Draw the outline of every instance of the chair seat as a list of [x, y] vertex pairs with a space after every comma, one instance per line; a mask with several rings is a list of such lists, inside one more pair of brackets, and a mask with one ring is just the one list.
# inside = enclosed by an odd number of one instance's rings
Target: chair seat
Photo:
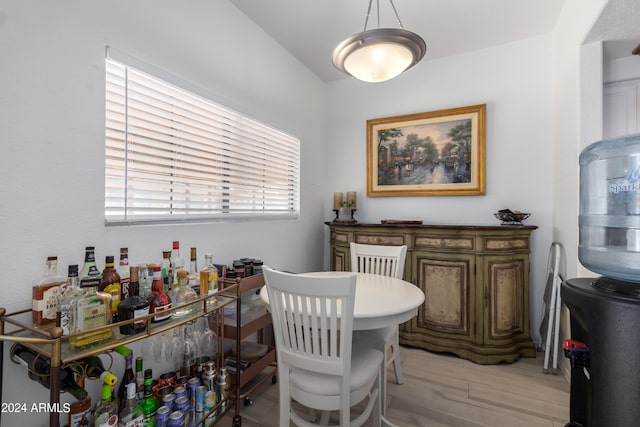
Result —
[[[379, 367], [383, 362], [383, 354], [378, 350], [357, 345], [355, 342], [353, 345], [351, 363], [351, 392], [355, 391], [373, 382], [378, 374]], [[290, 381], [292, 386], [313, 394], [324, 396], [339, 395], [340, 382], [340, 378], [336, 376], [330, 376], [313, 372], [299, 368], [293, 368], [290, 373]]]
[[398, 331], [398, 326], [394, 325], [388, 327], [370, 330], [354, 331], [353, 334], [353, 339], [358, 341], [363, 340], [371, 342], [379, 342], [386, 343], [393, 339], [395, 335]]

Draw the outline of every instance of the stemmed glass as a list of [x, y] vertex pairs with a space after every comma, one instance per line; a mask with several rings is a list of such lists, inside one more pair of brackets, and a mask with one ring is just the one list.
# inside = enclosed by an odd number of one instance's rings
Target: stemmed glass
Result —
[[182, 331], [177, 327], [171, 331], [167, 331], [163, 333], [164, 340], [165, 354], [165, 362], [171, 362], [175, 360], [176, 350], [181, 348], [182, 344]]
[[217, 352], [217, 335], [209, 326], [209, 320], [215, 320], [215, 313], [209, 317], [205, 317], [205, 327], [203, 331], [200, 335], [199, 345], [200, 349], [200, 356], [208, 356], [213, 360], [215, 355]]
[[190, 367], [194, 364], [196, 360], [197, 346], [192, 337], [194, 325], [194, 322], [190, 322], [184, 326], [183, 330], [184, 332], [181, 349], [181, 363], [179, 368], [182, 375], [189, 375], [190, 371]]

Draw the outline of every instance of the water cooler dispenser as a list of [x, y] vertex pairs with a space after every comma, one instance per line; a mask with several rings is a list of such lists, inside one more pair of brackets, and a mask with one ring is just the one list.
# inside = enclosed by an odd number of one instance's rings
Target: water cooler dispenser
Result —
[[615, 427], [640, 426], [640, 134], [593, 143], [580, 154], [579, 260], [586, 267], [604, 277], [569, 279], [563, 283], [561, 290], [562, 300], [570, 310], [571, 340], [565, 347], [565, 353], [571, 360], [570, 427]]

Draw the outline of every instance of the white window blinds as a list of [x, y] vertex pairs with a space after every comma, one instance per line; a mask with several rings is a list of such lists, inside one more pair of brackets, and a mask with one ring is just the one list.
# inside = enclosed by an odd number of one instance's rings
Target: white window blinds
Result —
[[297, 218], [299, 210], [299, 139], [252, 119], [203, 97], [116, 61], [106, 58], [105, 176], [105, 220], [107, 225], [117, 225], [182, 221], [251, 220]]

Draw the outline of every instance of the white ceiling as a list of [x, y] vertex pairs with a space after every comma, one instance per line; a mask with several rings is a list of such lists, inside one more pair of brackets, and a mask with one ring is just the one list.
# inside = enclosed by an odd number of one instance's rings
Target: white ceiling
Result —
[[[551, 32], [565, 0], [393, 0], [404, 28], [420, 35], [427, 43], [427, 51], [424, 61], [498, 45]], [[324, 81], [328, 82], [348, 77], [335, 69], [332, 63], [332, 51], [337, 44], [349, 36], [364, 30], [365, 19], [369, 0], [230, 0], [236, 6]], [[375, 0], [367, 29], [377, 28], [376, 1], [380, 4], [380, 27], [399, 28], [389, 0]]]
[[[565, 0], [393, 0], [400, 18], [405, 29], [418, 33], [427, 43], [426, 61], [532, 37], [552, 31]], [[369, 0], [229, 0], [324, 81], [328, 82], [348, 77], [335, 69], [332, 63], [332, 51], [337, 44], [347, 37], [363, 30]], [[610, 0], [584, 42], [607, 41], [604, 45], [605, 61], [628, 55], [640, 41], [640, 10], [637, 6], [638, 0]], [[367, 29], [378, 27], [375, 3], [380, 2], [380, 26], [398, 28], [393, 11], [388, 0], [373, 0], [374, 5]]]

